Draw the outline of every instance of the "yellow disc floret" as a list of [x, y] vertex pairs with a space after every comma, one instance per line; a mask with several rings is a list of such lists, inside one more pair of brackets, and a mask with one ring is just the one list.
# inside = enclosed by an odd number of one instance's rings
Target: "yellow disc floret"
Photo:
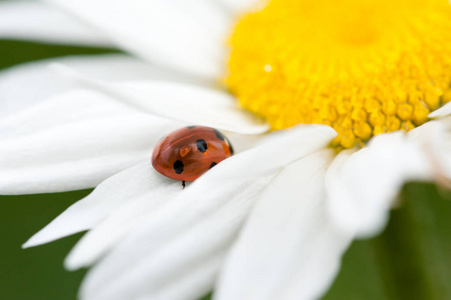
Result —
[[231, 37], [231, 53], [227, 83], [230, 89], [238, 98], [243, 107], [267, 118], [273, 129], [283, 129], [299, 123], [319, 123], [332, 126], [339, 134], [333, 145], [347, 148], [362, 144], [376, 134], [398, 130], [409, 130], [427, 121], [429, 113], [450, 100], [449, 94], [451, 79], [451, 6], [447, 0], [273, 0], [259, 12], [243, 16]]

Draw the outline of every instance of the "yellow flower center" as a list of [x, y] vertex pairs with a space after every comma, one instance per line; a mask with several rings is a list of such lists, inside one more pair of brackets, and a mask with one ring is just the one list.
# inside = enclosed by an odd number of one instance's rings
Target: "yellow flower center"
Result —
[[258, 12], [242, 16], [231, 38], [231, 53], [227, 83], [232, 93], [236, 95], [243, 107], [267, 118], [273, 129], [283, 129], [299, 123], [318, 123], [332, 126], [338, 133], [334, 146], [347, 148], [363, 144], [376, 134], [398, 130], [409, 130], [428, 121], [428, 114], [450, 100], [451, 66], [451, 6], [447, 0], [272, 0], [265, 8]]

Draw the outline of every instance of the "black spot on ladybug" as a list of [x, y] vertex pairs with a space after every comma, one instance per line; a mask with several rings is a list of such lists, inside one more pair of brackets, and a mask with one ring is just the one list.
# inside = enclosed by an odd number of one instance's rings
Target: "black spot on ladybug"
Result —
[[225, 136], [219, 131], [216, 129], [214, 129], [214, 131], [216, 135], [219, 139], [223, 141], [225, 140]]
[[182, 173], [184, 169], [184, 165], [182, 161], [178, 160], [174, 162], [174, 169], [177, 174], [181, 174]]
[[198, 127], [196, 126], [187, 126], [186, 128], [188, 129], [192, 129]]
[[209, 168], [210, 169], [214, 167], [214, 166], [218, 164], [216, 162], [212, 162]]
[[231, 143], [230, 142], [226, 137], [226, 140], [228, 144], [231, 154], [232, 155], [234, 155], [234, 150]]
[[204, 139], [200, 139], [196, 141], [196, 143], [198, 150], [202, 153], [204, 153], [207, 149], [207, 144], [205, 140]]

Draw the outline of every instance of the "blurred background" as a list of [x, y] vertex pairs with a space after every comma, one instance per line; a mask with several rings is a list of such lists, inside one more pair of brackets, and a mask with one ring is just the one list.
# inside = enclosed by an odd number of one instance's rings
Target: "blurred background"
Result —
[[[383, 234], [374, 239], [354, 242], [344, 258], [342, 269], [324, 300], [341, 299], [451, 299], [451, 193], [440, 189], [433, 185], [421, 183], [411, 183], [406, 185], [399, 198], [400, 208], [393, 211], [389, 224]], [[90, 190], [65, 193], [19, 196], [0, 196], [0, 299], [16, 300], [21, 299], [76, 299], [78, 287], [86, 271], [70, 272], [64, 270], [62, 263], [65, 256], [83, 234], [78, 234], [50, 244], [25, 250], [21, 250], [21, 245], [32, 235], [39, 230], [74, 202], [88, 194]], [[52, 57], [83, 54], [99, 54], [113, 51], [108, 49], [68, 47], [5, 40], [0, 42], [0, 71], [21, 63]]]

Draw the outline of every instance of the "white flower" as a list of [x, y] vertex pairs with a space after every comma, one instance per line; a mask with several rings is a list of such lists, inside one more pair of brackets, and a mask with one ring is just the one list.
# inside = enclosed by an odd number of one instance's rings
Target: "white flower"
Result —
[[[429, 122], [407, 133], [397, 132], [375, 136], [361, 151], [345, 150], [336, 155], [327, 146], [337, 135], [332, 128], [322, 125], [303, 125], [261, 136], [269, 127], [239, 108], [235, 100], [214, 83], [223, 73], [226, 50], [222, 45], [238, 13], [254, 7], [256, 1], [218, 0], [170, 1], [52, 0], [47, 2], [58, 5], [96, 29], [86, 27], [51, 8], [37, 3], [3, 4], [0, 8], [0, 35], [57, 41], [113, 45], [143, 59], [139, 61], [124, 55], [60, 59], [26, 65], [3, 72], [0, 78], [2, 117], [0, 124], [0, 193], [5, 194], [56, 192], [98, 186], [89, 196], [74, 204], [26, 243], [25, 247], [36, 246], [83, 230], [89, 230], [67, 257], [65, 264], [68, 269], [91, 267], [81, 289], [81, 299], [195, 299], [215, 288], [214, 299], [311, 299], [320, 297], [327, 289], [338, 271], [342, 255], [354, 237], [368, 237], [378, 233], [386, 223], [393, 200], [406, 180], [434, 180], [445, 183], [451, 178], [448, 105], [434, 114], [444, 119]], [[163, 177], [150, 166], [151, 149], [160, 137], [174, 129], [191, 124], [202, 124], [226, 130], [238, 153], [221, 163], [183, 190], [178, 182]], [[64, 65], [52, 65], [57, 76], [43, 67], [56, 61]], [[59, 77], [70, 78], [76, 85], [58, 82]]]

